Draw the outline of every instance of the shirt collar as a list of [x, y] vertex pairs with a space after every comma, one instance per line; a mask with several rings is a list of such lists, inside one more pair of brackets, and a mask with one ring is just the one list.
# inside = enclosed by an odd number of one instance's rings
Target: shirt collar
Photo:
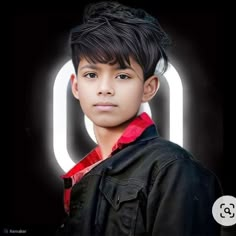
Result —
[[146, 128], [154, 124], [153, 120], [149, 117], [147, 113], [143, 112], [132, 121], [131, 122], [124, 131], [122, 135], [113, 147], [112, 149], [112, 153], [113, 152], [118, 149], [122, 149], [123, 147], [124, 146], [133, 142], [138, 138], [139, 138]]
[[[147, 113], [143, 112], [138, 116], [127, 126], [122, 135], [115, 144], [112, 149], [112, 153], [116, 151], [133, 142], [141, 136], [141, 135], [149, 126], [154, 125], [154, 123]], [[94, 149], [88, 154], [77, 164], [68, 172], [64, 175], [63, 174], [62, 178], [68, 178], [72, 176], [79, 171], [80, 171], [86, 168], [91, 165], [95, 164], [97, 162], [102, 160], [100, 151], [99, 147], [97, 147]]]

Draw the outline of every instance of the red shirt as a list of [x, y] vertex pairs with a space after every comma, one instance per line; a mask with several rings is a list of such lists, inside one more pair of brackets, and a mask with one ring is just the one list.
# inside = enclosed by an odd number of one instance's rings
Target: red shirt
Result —
[[[95, 149], [94, 149], [88, 154], [77, 164], [69, 171], [64, 175], [61, 177], [65, 180], [70, 180], [70, 186], [65, 188], [64, 193], [64, 202], [65, 212], [69, 212], [70, 193], [73, 186], [75, 184], [80, 181], [80, 179], [94, 167], [98, 164], [104, 160], [103, 158], [102, 160], [100, 149], [98, 145]], [[144, 112], [143, 113], [135, 118], [126, 128], [121, 136], [118, 140], [114, 145], [112, 149], [111, 155], [107, 158], [110, 158], [114, 152], [135, 141], [143, 132], [147, 128], [153, 124], [154, 124], [153, 120]]]

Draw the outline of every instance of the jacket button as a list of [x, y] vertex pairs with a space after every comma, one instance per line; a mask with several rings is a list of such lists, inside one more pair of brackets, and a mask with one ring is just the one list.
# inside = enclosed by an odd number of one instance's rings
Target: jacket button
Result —
[[117, 198], [116, 204], [119, 204], [120, 203], [120, 199], [119, 194]]

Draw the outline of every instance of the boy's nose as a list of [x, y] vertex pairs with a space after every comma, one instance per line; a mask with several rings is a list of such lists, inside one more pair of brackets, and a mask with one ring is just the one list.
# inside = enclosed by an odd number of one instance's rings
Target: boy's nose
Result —
[[104, 80], [101, 80], [98, 87], [98, 95], [114, 95], [115, 92], [111, 82], [109, 80], [111, 79], [107, 80], [108, 79]]

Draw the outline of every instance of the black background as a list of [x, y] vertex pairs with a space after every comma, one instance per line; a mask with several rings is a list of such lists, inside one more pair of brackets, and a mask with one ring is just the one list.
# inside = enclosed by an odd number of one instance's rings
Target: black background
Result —
[[[52, 145], [52, 95], [53, 81], [58, 71], [64, 63], [70, 59], [67, 44], [67, 39], [70, 28], [80, 22], [83, 8], [86, 3], [80, 2], [79, 4], [51, 10], [43, 8], [27, 10], [20, 7], [15, 9], [12, 28], [13, 58], [14, 63], [11, 72], [13, 76], [11, 80], [13, 102], [14, 120], [12, 125], [14, 129], [10, 153], [8, 157], [10, 161], [9, 182], [7, 190], [7, 198], [9, 202], [2, 226], [6, 229], [26, 229], [28, 234], [35, 235], [37, 231], [42, 235], [50, 235], [60, 224], [64, 218], [63, 201], [63, 184], [60, 176], [63, 172], [55, 161]], [[184, 147], [190, 151], [218, 176], [223, 188], [225, 195], [235, 195], [235, 181], [232, 171], [232, 156], [225, 155], [224, 144], [223, 110], [222, 67], [223, 54], [221, 30], [223, 26], [222, 21], [222, 15], [220, 10], [208, 9], [199, 7], [170, 9], [166, 6], [157, 8], [154, 3], [147, 3], [147, 1], [139, 1], [135, 2], [129, 1], [129, 5], [146, 9], [150, 13], [157, 17], [163, 27], [170, 36], [173, 42], [172, 46], [168, 51], [171, 61], [179, 73], [183, 82], [184, 94]], [[160, 127], [165, 126], [165, 118], [160, 116], [158, 125], [161, 133], [165, 136], [165, 131]], [[81, 149], [79, 154], [83, 155], [93, 146], [89, 142], [87, 147]], [[75, 130], [71, 132], [72, 139], [78, 135]], [[68, 94], [70, 102], [74, 103], [72, 96]]]

